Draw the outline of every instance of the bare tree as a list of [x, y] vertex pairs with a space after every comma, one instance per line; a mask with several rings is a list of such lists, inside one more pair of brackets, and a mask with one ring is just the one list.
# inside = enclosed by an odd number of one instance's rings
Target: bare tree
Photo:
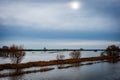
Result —
[[69, 55], [70, 55], [72, 59], [77, 59], [81, 57], [81, 55], [80, 51], [77, 51], [76, 50], [72, 51]]
[[59, 60], [62, 60], [66, 57], [63, 55], [58, 55], [58, 53], [56, 57], [58, 61]]
[[13, 64], [14, 63], [16, 64], [20, 63], [25, 55], [25, 52], [21, 50], [23, 50], [23, 47], [21, 46], [12, 45], [11, 47], [10, 45], [10, 51], [9, 56]]
[[25, 52], [23, 50], [23, 46], [11, 45], [13, 46], [7, 47], [9, 46], [4, 46], [0, 49], [2, 49], [2, 51], [0, 51], [0, 56], [3, 57], [9, 57], [11, 61], [11, 62], [16, 64], [20, 63], [25, 55]]

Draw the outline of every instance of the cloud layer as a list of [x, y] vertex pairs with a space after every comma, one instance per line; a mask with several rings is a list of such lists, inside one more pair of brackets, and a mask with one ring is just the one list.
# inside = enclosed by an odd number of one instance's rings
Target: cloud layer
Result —
[[[12, 26], [28, 28], [46, 29], [63, 30], [71, 30], [90, 31], [95, 31], [93, 30], [100, 31], [117, 31], [119, 24], [118, 19], [114, 19], [113, 16], [109, 16], [109, 14], [107, 10], [108, 9], [115, 5], [114, 3], [116, 2], [116, 4], [118, 0], [113, 1], [113, 0], [108, 1], [108, 0], [105, 1], [101, 0], [101, 1], [102, 4], [97, 3], [100, 1], [91, 0], [93, 1], [90, 1], [95, 3], [95, 6], [89, 7], [93, 3], [88, 4], [89, 0], [81, 1], [81, 5], [82, 5], [80, 9], [76, 11], [72, 10], [69, 6], [70, 1], [68, 0], [66, 2], [62, 1], [61, 2], [57, 1], [55, 3], [54, 0], [52, 2], [40, 0], [41, 1], [31, 1], [33, 0], [27, 1], [17, 1], [11, 0], [11, 2], [10, 2], [6, 0], [5, 1], [1, 1], [0, 6], [0, 24], [3, 25], [8, 26]], [[100, 8], [101, 11], [99, 12], [93, 7]], [[110, 3], [108, 4], [110, 5], [104, 6], [103, 10], [102, 8], [103, 5], [106, 5], [106, 3]], [[113, 4], [111, 3], [114, 2]], [[119, 5], [118, 7], [120, 8]], [[112, 14], [114, 15], [114, 13]], [[108, 17], [107, 15], [108, 13]]]
[[[119, 38], [120, 32], [120, 9], [120, 4], [119, 6], [120, 0], [77, 0], [79, 1], [81, 5], [79, 9], [75, 10], [70, 7], [70, 4], [72, 0], [0, 0], [0, 41], [5, 40], [32, 40], [43, 39], [64, 40], [99, 40], [116, 41], [120, 41], [120, 36]], [[78, 44], [78, 46], [82, 44], [78, 42], [74, 42], [74, 46]], [[73, 45], [68, 45], [72, 42], [66, 43], [68, 42], [65, 42], [67, 47], [67, 45], [71, 46]], [[101, 44], [103, 42], [97, 42]], [[60, 43], [63, 44], [65, 43]]]
[[23, 40], [10, 40], [12, 41], [8, 40], [10, 41], [7, 40], [2, 42], [2, 44], [0, 41], [0, 47], [5, 46], [3, 45], [8, 45], [9, 46], [14, 44], [19, 45], [24, 45], [25, 48], [32, 48], [30, 49], [34, 48], [35, 49], [47, 47], [48, 48], [63, 48], [61, 49], [66, 48], [78, 48], [78, 49], [82, 48], [87, 49], [88, 48], [89, 49], [94, 48], [92, 49], [102, 48], [102, 49], [107, 47], [109, 45], [116, 44], [114, 45], [120, 46], [120, 42], [118, 41], [106, 41], [92, 40], [87, 41], [89, 40], [58, 40], [46, 39], [48, 40], [44, 39], [42, 40], [31, 40], [27, 41]]

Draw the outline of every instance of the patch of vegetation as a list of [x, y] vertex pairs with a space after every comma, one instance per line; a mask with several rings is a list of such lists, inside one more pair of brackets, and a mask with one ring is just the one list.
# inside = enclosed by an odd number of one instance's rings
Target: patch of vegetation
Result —
[[76, 50], [72, 51], [69, 55], [70, 55], [72, 59], [78, 59], [82, 56], [81, 55], [80, 51], [77, 51]]
[[105, 51], [101, 53], [101, 56], [105, 56], [112, 57], [112, 58], [108, 59], [113, 62], [117, 62], [119, 58], [120, 54], [120, 48], [119, 47], [114, 45], [111, 45], [107, 47]]
[[3, 46], [2, 51], [0, 51], [0, 56], [2, 57], [6, 57], [10, 58], [11, 62], [15, 64], [19, 64], [23, 59], [25, 55], [25, 51], [23, 51], [23, 46], [21, 46], [13, 45], [9, 47], [7, 46]]
[[[101, 56], [103, 57], [99, 56], [101, 57], [91, 57], [87, 58], [73, 59], [68, 59], [62, 60], [62, 62], [63, 63], [59, 63], [61, 60], [56, 60], [46, 61], [42, 61], [30, 62], [26, 63], [14, 64], [1, 64], [0, 66], [0, 70], [7, 69], [19, 69], [32, 67], [43, 66], [57, 65], [62, 64], [71, 64], [80, 62], [91, 61], [95, 61], [102, 60], [102, 61], [111, 59], [112, 58], [114, 57]], [[119, 58], [119, 60], [120, 60], [120, 59]]]

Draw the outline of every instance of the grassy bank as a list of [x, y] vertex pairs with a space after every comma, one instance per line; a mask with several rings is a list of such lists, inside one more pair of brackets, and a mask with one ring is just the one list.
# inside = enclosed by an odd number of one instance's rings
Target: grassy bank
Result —
[[[19, 69], [32, 67], [43, 66], [57, 65], [62, 64], [69, 64], [83, 62], [87, 61], [91, 61], [104, 60], [110, 61], [111, 60], [116, 57], [111, 57], [103, 56], [101, 57], [92, 57], [86, 58], [72, 59], [58, 60], [42, 61], [30, 62], [26, 63], [14, 64], [1, 64], [0, 66], [0, 70], [7, 69]], [[118, 56], [117, 60], [119, 61], [120, 60]]]
[[[0, 74], [0, 78], [3, 77], [17, 76], [25, 74], [34, 73], [41, 72], [45, 72], [50, 71], [56, 69], [52, 67], [49, 67], [45, 68], [41, 68], [37, 70], [34, 70], [22, 71], [22, 69], [14, 69], [17, 71], [13, 72]], [[93, 65], [91, 64], [102, 63], [98, 61], [99, 62], [90, 62], [83, 64], [79, 63], [75, 63], [67, 65], [59, 65], [58, 64], [57, 69], [64, 69], [73, 67], [77, 67], [87, 65]], [[106, 61], [105, 60], [105, 62], [106, 62]]]

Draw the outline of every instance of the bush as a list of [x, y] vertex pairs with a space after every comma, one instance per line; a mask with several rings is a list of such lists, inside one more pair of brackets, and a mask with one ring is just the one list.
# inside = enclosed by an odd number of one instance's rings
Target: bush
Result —
[[116, 57], [120, 55], [120, 51], [119, 47], [118, 47], [114, 45], [111, 45], [107, 47], [105, 51], [101, 53], [101, 56], [111, 56]]
[[57, 55], [56, 59], [57, 57], [57, 60], [62, 60], [66, 57], [63, 55]]
[[69, 55], [70, 55], [72, 59], [77, 59], [81, 57], [81, 55], [80, 51], [74, 51], [76, 50], [72, 51]]

